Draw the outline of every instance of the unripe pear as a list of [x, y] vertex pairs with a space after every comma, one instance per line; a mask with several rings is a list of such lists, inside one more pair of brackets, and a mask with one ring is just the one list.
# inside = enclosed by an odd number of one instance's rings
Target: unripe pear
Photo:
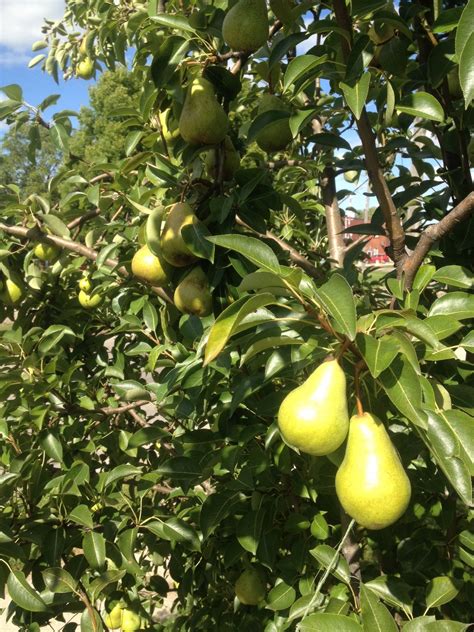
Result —
[[344, 179], [349, 183], [354, 183], [358, 181], [359, 177], [359, 172], [355, 170], [349, 170], [344, 173]]
[[228, 126], [228, 120], [227, 115], [215, 96], [213, 85], [202, 76], [193, 80], [188, 88], [184, 104], [179, 121], [179, 130], [181, 135], [186, 142], [196, 145], [212, 145], [220, 143], [225, 137]]
[[451, 98], [455, 100], [459, 99], [463, 97], [463, 93], [462, 88], [460, 83], [459, 72], [459, 68], [455, 67], [447, 74], [447, 78], [449, 93]]
[[42, 261], [53, 261], [57, 259], [60, 253], [60, 249], [53, 244], [39, 243], [35, 247], [34, 252], [35, 256]]
[[153, 285], [161, 287], [167, 284], [168, 280], [165, 268], [165, 264], [161, 261], [159, 257], [153, 254], [146, 244], [136, 252], [132, 259], [131, 266], [132, 272], [136, 277]]
[[76, 71], [76, 76], [83, 79], [88, 80], [93, 76], [94, 72], [94, 61], [89, 57], [87, 57], [81, 61], [77, 64]]
[[121, 627], [122, 623], [122, 608], [120, 603], [116, 603], [110, 612], [104, 615], [104, 622], [108, 628], [112, 629], [116, 629]]
[[79, 289], [89, 294], [92, 289], [92, 284], [88, 276], [84, 276], [79, 280], [78, 285]]
[[[226, 136], [224, 142], [224, 148], [220, 151], [224, 151], [223, 172], [223, 179], [226, 181], [232, 180], [236, 171], [240, 168], [240, 157], [233, 144], [229, 136]], [[206, 171], [209, 178], [216, 179], [218, 176], [219, 166], [217, 157], [219, 152], [214, 148], [206, 151], [205, 163]]]
[[78, 293], [78, 299], [81, 306], [86, 309], [92, 309], [98, 306], [102, 301], [102, 295], [98, 294], [91, 295], [82, 290]]
[[335, 359], [321, 363], [301, 386], [290, 392], [283, 401], [278, 412], [278, 423], [280, 431], [285, 441], [291, 446], [311, 455], [320, 456], [332, 453], [342, 444], [347, 435], [349, 422], [347, 406], [345, 374]]
[[256, 568], [251, 568], [246, 570], [240, 575], [235, 584], [235, 593], [240, 602], [245, 605], [256, 605], [265, 598], [266, 591], [265, 582], [260, 572]]
[[23, 290], [21, 282], [17, 279], [11, 278], [5, 278], [3, 282], [3, 288], [0, 293], [0, 300], [6, 304], [11, 305], [15, 305], [19, 303], [23, 297]]
[[369, 413], [352, 416], [350, 423], [347, 445], [344, 459], [336, 474], [336, 492], [343, 509], [362, 526], [374, 530], [383, 529], [398, 520], [408, 507], [411, 494], [411, 485], [390, 438], [381, 421]]
[[161, 237], [161, 246], [163, 257], [167, 262], [176, 267], [184, 267], [196, 260], [196, 256], [191, 252], [185, 243], [181, 233], [182, 227], [193, 224], [196, 225], [199, 221], [188, 203], [178, 203], [173, 205], [168, 213], [163, 229]]
[[285, 25], [290, 24], [294, 21], [295, 17], [293, 12], [296, 6], [294, 0], [270, 0], [270, 5], [271, 9], [276, 17]]
[[178, 126], [178, 122], [173, 118], [171, 112], [171, 108], [168, 108], [159, 114], [159, 120], [163, 136], [167, 144], [172, 145], [176, 140], [180, 134]]
[[140, 615], [128, 609], [124, 609], [122, 612], [122, 621], [121, 625], [122, 632], [136, 632], [140, 629], [141, 625], [141, 620]]
[[224, 19], [222, 29], [223, 38], [230, 48], [235, 51], [249, 52], [253, 52], [257, 50], [266, 43], [269, 36], [269, 24], [266, 4], [265, 0], [239, 0], [227, 13]]
[[[259, 147], [266, 152], [272, 152], [285, 149], [292, 140], [292, 135], [289, 124], [289, 118], [282, 118], [272, 122], [267, 125], [257, 134], [256, 141]], [[258, 109], [258, 115], [271, 110], [281, 111], [289, 111], [288, 106], [277, 96], [268, 94], [263, 96]]]
[[192, 270], [179, 284], [174, 293], [174, 302], [176, 306], [181, 312], [202, 317], [209, 315], [212, 311], [212, 297], [207, 277], [201, 268], [197, 267]]

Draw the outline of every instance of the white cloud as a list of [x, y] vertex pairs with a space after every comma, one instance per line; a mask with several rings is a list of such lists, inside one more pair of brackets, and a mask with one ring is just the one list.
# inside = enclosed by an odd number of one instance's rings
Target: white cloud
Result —
[[[41, 39], [41, 29], [44, 18], [57, 19], [63, 14], [65, 7], [65, 0], [0, 0], [0, 45], [6, 48], [6, 52], [1, 54], [0, 64], [11, 62], [12, 58], [8, 55], [13, 52], [26, 54], [27, 51], [31, 51], [31, 46], [34, 41]], [[23, 64], [25, 60], [19, 57], [15, 63]]]

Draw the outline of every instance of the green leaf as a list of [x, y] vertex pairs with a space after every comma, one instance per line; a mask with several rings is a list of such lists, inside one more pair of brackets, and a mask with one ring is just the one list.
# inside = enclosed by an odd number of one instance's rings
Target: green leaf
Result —
[[414, 619], [405, 623], [402, 628], [403, 632], [426, 632], [427, 627], [426, 626], [428, 623], [436, 621], [434, 616], [422, 616]]
[[0, 91], [4, 93], [8, 98], [14, 101], [21, 102], [23, 99], [23, 95], [21, 86], [17, 84], [11, 84], [0, 87]]
[[68, 515], [68, 519], [76, 523], [91, 529], [93, 528], [93, 519], [92, 514], [89, 508], [86, 505], [82, 504], [75, 507]]
[[462, 12], [462, 8], [460, 7], [450, 9], [446, 9], [442, 10], [433, 24], [432, 29], [433, 33], [447, 33], [452, 31], [457, 28]]
[[235, 492], [215, 493], [207, 497], [202, 506], [200, 516], [200, 523], [201, 529], [205, 539], [209, 536], [221, 522], [225, 518], [234, 511], [241, 502], [240, 494]]
[[262, 507], [256, 511], [252, 511], [242, 517], [237, 524], [236, 535], [239, 542], [244, 549], [254, 555], [256, 554], [262, 533], [263, 523], [265, 516], [265, 511]]
[[9, 595], [13, 602], [28, 612], [47, 612], [47, 606], [39, 594], [27, 581], [23, 572], [19, 571], [11, 571], [8, 577], [7, 584]]
[[95, 608], [91, 607], [90, 609], [86, 608], [83, 612], [81, 616], [80, 623], [80, 632], [103, 632], [103, 627], [102, 620], [99, 614]]
[[258, 114], [252, 122], [248, 130], [247, 137], [247, 142], [249, 143], [253, 141], [262, 130], [272, 123], [282, 119], [289, 119], [290, 115], [290, 112], [285, 110], [268, 110], [259, 114]]
[[435, 121], [440, 123], [444, 121], [444, 111], [441, 105], [435, 97], [428, 93], [424, 92], [415, 92], [404, 97], [401, 102], [396, 105], [396, 110], [409, 114], [413, 116]]
[[221, 313], [213, 325], [211, 329], [205, 350], [205, 356], [204, 365], [208, 364], [216, 358], [221, 353], [230, 337], [231, 337], [242, 320], [248, 315], [252, 313], [259, 308], [275, 302], [274, 294], [266, 293], [249, 296], [245, 296], [233, 303]]
[[388, 396], [398, 410], [417, 426], [425, 427], [426, 424], [420, 410], [422, 406], [422, 389], [416, 372], [410, 362], [401, 357], [399, 357], [394, 360], [389, 367], [380, 374], [379, 380]]
[[216, 245], [238, 252], [257, 266], [262, 269], [276, 274], [280, 274], [280, 267], [277, 257], [271, 248], [260, 240], [256, 238], [236, 234], [222, 235], [206, 238]]
[[285, 610], [293, 604], [296, 598], [296, 590], [283, 581], [278, 584], [268, 593], [266, 601], [269, 608], [275, 611]]
[[135, 448], [140, 447], [147, 444], [154, 443], [159, 440], [169, 435], [166, 431], [162, 428], [158, 426], [150, 426], [148, 427], [142, 428], [135, 432], [130, 438], [128, 442], [128, 448]]
[[437, 270], [433, 276], [433, 280], [437, 281], [440, 283], [450, 286], [459, 287], [465, 289], [471, 289], [474, 285], [474, 276], [470, 270], [462, 266], [456, 265], [448, 265], [450, 266], [445, 266]]
[[142, 475], [142, 470], [140, 467], [124, 464], [117, 466], [110, 471], [106, 473], [102, 481], [102, 485], [99, 485], [100, 489], [102, 490], [106, 488], [110, 485], [118, 480], [131, 477], [136, 478]]
[[363, 632], [362, 626], [353, 619], [346, 616], [329, 613], [316, 613], [305, 618], [299, 625], [298, 632]]
[[42, 448], [48, 457], [60, 463], [63, 461], [63, 449], [61, 443], [57, 437], [53, 433], [49, 432], [41, 439], [40, 443]]
[[423, 631], [424, 632], [463, 632], [468, 629], [468, 624], [450, 620], [443, 620], [441, 621], [437, 621], [427, 624]]
[[438, 607], [449, 602], [456, 597], [459, 592], [460, 587], [459, 583], [454, 581], [451, 577], [445, 576], [439, 576], [434, 578], [428, 583], [426, 591], [426, 604], [427, 608], [431, 608]]
[[423, 291], [435, 275], [436, 271], [435, 266], [427, 264], [423, 264], [418, 270], [415, 276], [413, 283], [413, 289]]
[[58, 217], [50, 213], [46, 213], [41, 216], [42, 223], [55, 235], [66, 238], [70, 238], [70, 232], [65, 223]]
[[203, 471], [196, 459], [188, 457], [174, 457], [169, 459], [155, 469], [156, 473], [164, 477], [179, 480], [188, 480], [202, 477]]
[[348, 106], [354, 115], [356, 119], [360, 119], [364, 107], [368, 96], [371, 76], [370, 72], [365, 72], [359, 80], [353, 84], [351, 84], [340, 82], [340, 88], [341, 88]]
[[289, 63], [284, 75], [283, 86], [283, 92], [286, 92], [289, 87], [308, 73], [313, 69], [326, 61], [327, 56], [301, 55], [296, 57]]
[[129, 156], [132, 154], [144, 135], [144, 132], [140, 130], [134, 130], [129, 133], [125, 139], [124, 146], [125, 156]]
[[69, 136], [67, 132], [65, 127], [60, 123], [55, 123], [51, 126], [50, 131], [51, 138], [53, 142], [60, 151], [64, 152], [68, 152], [69, 142]]
[[52, 567], [41, 572], [47, 589], [54, 593], [61, 593], [67, 594], [75, 591], [78, 582], [64, 569], [57, 567]]
[[377, 378], [383, 371], [389, 367], [399, 352], [397, 343], [388, 336], [381, 339], [364, 334], [358, 334], [356, 339], [357, 345], [361, 352], [373, 378]]
[[460, 320], [474, 318], [474, 295], [462, 292], [451, 292], [440, 297], [433, 303], [428, 313], [428, 316], [441, 315], [447, 315], [454, 319]]
[[317, 289], [317, 299], [321, 304], [324, 309], [334, 320], [340, 331], [346, 335], [351, 340], [355, 340], [356, 330], [356, 311], [354, 299], [351, 288], [344, 277], [339, 274], [333, 274], [327, 283]]
[[116, 583], [122, 579], [127, 572], [124, 570], [113, 570], [111, 571], [107, 571], [103, 573], [98, 577], [91, 582], [89, 588], [91, 595], [93, 601], [97, 600], [101, 595], [106, 587]]
[[325, 544], [321, 544], [310, 550], [310, 554], [315, 558], [324, 569], [328, 568], [332, 565], [331, 573], [338, 579], [347, 584], [350, 582], [350, 570], [347, 562], [340, 554], [334, 564], [333, 560], [337, 552], [330, 546]]
[[388, 575], [382, 575], [372, 580], [365, 583], [365, 587], [373, 592], [386, 603], [401, 609], [407, 613], [411, 614], [412, 610], [412, 600], [410, 596], [410, 586], [397, 577]]
[[82, 547], [86, 558], [91, 567], [95, 569], [100, 569], [104, 567], [106, 556], [106, 543], [103, 535], [93, 531], [86, 533], [82, 542]]
[[368, 589], [361, 583], [360, 590], [360, 601], [363, 625], [365, 632], [398, 632], [398, 627], [387, 608], [382, 604], [372, 591]]
[[472, 26], [474, 22], [474, 0], [469, 0], [462, 13], [458, 24], [455, 39], [455, 51], [457, 59], [460, 60], [464, 50], [472, 34]]
[[474, 97], [474, 72], [473, 68], [474, 58], [474, 34], [473, 32], [465, 44], [459, 62], [459, 80], [463, 92], [466, 110], [471, 103]]
[[323, 132], [311, 136], [311, 140], [317, 145], [330, 147], [333, 148], [340, 148], [344, 149], [351, 150], [351, 146], [348, 141], [341, 137], [335, 134], [327, 132]]
[[198, 222], [182, 227], [181, 234], [186, 245], [191, 252], [198, 257], [207, 259], [212, 262], [214, 261], [215, 246], [208, 239], [210, 233], [206, 226], [202, 222]]

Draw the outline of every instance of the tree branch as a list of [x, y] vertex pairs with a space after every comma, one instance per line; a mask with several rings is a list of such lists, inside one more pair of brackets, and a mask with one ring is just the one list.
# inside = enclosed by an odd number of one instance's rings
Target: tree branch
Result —
[[[376, 143], [376, 138], [370, 123], [366, 108], [364, 106], [360, 118], [356, 120], [365, 155], [366, 166], [371, 184], [383, 214], [391, 243], [393, 258], [399, 277], [401, 274], [404, 261], [406, 257], [405, 240], [405, 234], [402, 223], [394, 203], [378, 159]], [[337, 24], [349, 33], [352, 41], [352, 22], [344, 0], [334, 0], [334, 8]], [[345, 38], [341, 38], [344, 57], [347, 62], [351, 47]]]
[[414, 278], [424, 259], [433, 244], [454, 229], [455, 226], [473, 214], [474, 208], [474, 192], [472, 192], [466, 197], [460, 203], [436, 224], [430, 225], [423, 231], [413, 252], [405, 261], [402, 270], [405, 276], [405, 288], [410, 291]]

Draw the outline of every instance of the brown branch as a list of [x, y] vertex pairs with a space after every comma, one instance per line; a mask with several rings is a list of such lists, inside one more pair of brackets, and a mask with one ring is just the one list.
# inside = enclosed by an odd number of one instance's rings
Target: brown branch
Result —
[[81, 226], [88, 221], [88, 220], [97, 216], [101, 213], [101, 209], [97, 208], [96, 209], [89, 211], [83, 215], [73, 220], [67, 224], [68, 229], [72, 229], [78, 226]]
[[122, 405], [118, 407], [114, 407], [112, 406], [100, 408], [95, 411], [108, 416], [119, 414], [126, 412], [131, 411], [144, 405], [152, 403], [150, 400], [141, 400], [139, 401]]
[[[393, 258], [399, 276], [401, 275], [403, 264], [406, 257], [405, 240], [405, 234], [402, 223], [394, 203], [378, 159], [376, 142], [376, 138], [370, 123], [366, 108], [364, 106], [360, 118], [356, 120], [365, 155], [366, 166], [371, 184], [383, 214], [391, 243]], [[344, 0], [334, 0], [334, 8], [337, 24], [349, 33], [352, 41], [352, 22]], [[344, 58], [347, 62], [351, 47], [345, 38], [341, 38]]]
[[257, 231], [244, 222], [238, 215], [236, 218], [236, 223], [246, 228], [259, 237], [269, 239], [273, 241], [279, 245], [281, 249], [287, 253], [292, 261], [299, 267], [305, 271], [309, 276], [316, 280], [321, 280], [325, 275], [313, 265], [309, 260], [304, 257], [292, 246], [269, 231], [264, 234]]
[[[100, 256], [98, 252], [77, 242], [53, 235], [47, 235], [41, 232], [38, 227], [28, 228], [7, 225], [0, 222], [0, 229], [6, 233], [20, 238], [32, 241], [55, 245], [62, 249], [74, 252], [79, 255], [95, 261]], [[117, 260], [109, 258], [104, 261], [105, 265], [115, 270], [122, 278], [129, 278], [130, 275], [124, 266], [118, 267], [119, 264]], [[169, 303], [173, 303], [172, 299], [162, 287], [151, 286], [151, 290], [161, 298]]]
[[405, 261], [402, 271], [405, 276], [404, 284], [407, 290], [411, 289], [416, 273], [422, 264], [432, 245], [443, 237], [455, 228], [455, 226], [473, 214], [474, 208], [474, 192], [472, 192], [464, 199], [442, 219], [436, 224], [430, 225], [423, 231], [413, 252]]
[[331, 267], [343, 267], [345, 251], [343, 236], [343, 225], [337, 197], [335, 182], [335, 173], [332, 167], [326, 166], [320, 178], [320, 183], [326, 219], [327, 231], [329, 243], [329, 251], [331, 262]]
[[[239, 73], [250, 57], [250, 53], [241, 53], [239, 58], [231, 69], [230, 72], [235, 75]], [[283, 23], [279, 20], [276, 20], [270, 28], [268, 37], [269, 41], [283, 26]]]

